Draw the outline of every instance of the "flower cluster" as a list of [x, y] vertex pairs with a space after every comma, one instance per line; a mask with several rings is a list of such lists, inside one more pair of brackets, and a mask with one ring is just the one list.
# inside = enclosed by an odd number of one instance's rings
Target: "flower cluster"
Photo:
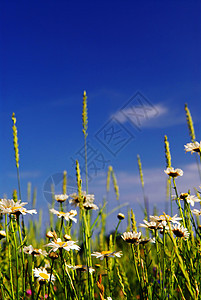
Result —
[[28, 210], [23, 206], [27, 204], [27, 202], [21, 202], [21, 200], [19, 200], [16, 202], [12, 199], [1, 199], [0, 202], [0, 213], [5, 214], [13, 214], [17, 215], [21, 214], [26, 215], [27, 213], [32, 215], [37, 213], [35, 209], [29, 210]]
[[99, 207], [95, 204], [94, 203], [94, 195], [92, 194], [87, 194], [85, 193], [87, 192], [83, 191], [81, 197], [75, 193], [71, 194], [70, 197], [73, 198], [69, 200], [69, 203], [77, 207], [82, 207], [87, 210], [92, 210], [90, 209], [97, 210], [98, 208]]

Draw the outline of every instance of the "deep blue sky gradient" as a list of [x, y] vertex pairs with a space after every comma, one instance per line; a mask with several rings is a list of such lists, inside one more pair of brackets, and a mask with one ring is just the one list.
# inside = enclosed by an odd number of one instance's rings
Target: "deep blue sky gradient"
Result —
[[[137, 173], [136, 155], [140, 154], [144, 168], [165, 168], [164, 148], [163, 141], [165, 133], [170, 141], [174, 164], [176, 168], [192, 162], [192, 157], [184, 153], [184, 145], [190, 140], [185, 122], [184, 103], [188, 104], [194, 119], [197, 136], [200, 140], [200, 86], [201, 20], [200, 1], [182, 1], [177, 1], [36, 1], [0, 1], [1, 13], [1, 107], [1, 178], [0, 182], [1, 196], [5, 194], [10, 198], [13, 190], [17, 186], [12, 137], [11, 114], [15, 111], [19, 135], [21, 180], [24, 200], [26, 200], [26, 186], [29, 181], [38, 188], [38, 201], [42, 207], [47, 205], [43, 196], [44, 182], [53, 174], [67, 170], [70, 175], [74, 176], [75, 172], [71, 159], [83, 145], [82, 122], [82, 94], [85, 89], [88, 95], [89, 139], [99, 152], [103, 153], [117, 172]], [[93, 136], [138, 90], [155, 106], [159, 104], [168, 109], [161, 123], [148, 123], [138, 134], [133, 133], [134, 127], [128, 122], [124, 124], [136, 137], [114, 157], [101, 146]], [[90, 185], [90, 191], [96, 190], [92, 181]], [[100, 172], [106, 173], [107, 167]]]

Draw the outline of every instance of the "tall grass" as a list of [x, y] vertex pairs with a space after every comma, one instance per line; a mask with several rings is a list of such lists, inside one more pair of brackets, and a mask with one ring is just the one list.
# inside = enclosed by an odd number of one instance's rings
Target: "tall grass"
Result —
[[[61, 195], [55, 195], [52, 189], [52, 204], [50, 210], [50, 225], [46, 230], [46, 235], [41, 238], [40, 233], [42, 222], [42, 212], [39, 212], [39, 219], [35, 215], [29, 220], [29, 224], [26, 228], [23, 219], [36, 213], [35, 207], [36, 197], [35, 191], [32, 202], [33, 209], [27, 210], [26, 205], [21, 198], [19, 163], [19, 149], [15, 114], [12, 115], [13, 125], [13, 136], [18, 184], [18, 193], [13, 192], [13, 199], [0, 199], [0, 260], [0, 299], [102, 299], [201, 299], [200, 293], [201, 285], [201, 226], [198, 219], [201, 214], [199, 209], [200, 197], [200, 188], [196, 188], [196, 195], [192, 195], [191, 192], [179, 194], [177, 187], [177, 177], [183, 175], [183, 170], [172, 168], [169, 141], [165, 135], [165, 146], [166, 168], [163, 176], [167, 176], [167, 198], [171, 203], [171, 212], [169, 216], [167, 212], [160, 215], [149, 215], [148, 201], [145, 194], [143, 173], [141, 160], [138, 155], [138, 164], [144, 200], [144, 220], [137, 225], [133, 210], [128, 211], [127, 221], [128, 225], [126, 232], [119, 232], [120, 222], [126, 222], [126, 217], [119, 211], [116, 221], [116, 226], [110, 235], [106, 235], [106, 220], [110, 214], [107, 210], [107, 196], [99, 207], [94, 202], [94, 195], [89, 194], [87, 156], [87, 132], [88, 124], [86, 91], [83, 97], [83, 112], [82, 116], [85, 147], [85, 174], [81, 174], [78, 160], [76, 164], [77, 194], [68, 195], [67, 186], [67, 172], [64, 171]], [[198, 173], [200, 169], [201, 144], [195, 141], [195, 133], [190, 112], [186, 104], [185, 108], [191, 141], [185, 147], [186, 152], [190, 152], [197, 157]], [[111, 179], [120, 211], [120, 202], [119, 189], [113, 168], [109, 166], [106, 182], [107, 186], [107, 193], [109, 193]], [[173, 208], [176, 204], [178, 211], [178, 216], [172, 216]], [[73, 206], [70, 211], [66, 211], [66, 201]], [[86, 187], [83, 189], [81, 176], [85, 176]], [[31, 194], [31, 185], [28, 185], [28, 198]], [[55, 209], [55, 202], [59, 202], [59, 210]], [[72, 230], [77, 222], [79, 230]], [[91, 214], [96, 216], [92, 219]]]

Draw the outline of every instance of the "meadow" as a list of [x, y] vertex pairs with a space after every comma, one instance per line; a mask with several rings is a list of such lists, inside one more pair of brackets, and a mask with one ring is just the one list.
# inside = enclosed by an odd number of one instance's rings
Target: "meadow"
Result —
[[[167, 178], [167, 188], [166, 197], [170, 200], [171, 214], [158, 215], [156, 210], [152, 215], [148, 215], [145, 200], [144, 211], [144, 219], [137, 225], [132, 208], [126, 216], [119, 212], [116, 217], [116, 226], [109, 235], [106, 234], [107, 204], [106, 198], [102, 204], [96, 203], [95, 196], [88, 191], [87, 149], [87, 136], [88, 124], [86, 91], [83, 95], [82, 129], [85, 146], [85, 174], [80, 174], [80, 162], [76, 161], [75, 177], [77, 182], [77, 193], [69, 195], [67, 188], [67, 171], [63, 172], [63, 186], [60, 194], [56, 195], [52, 186], [52, 203], [47, 208], [49, 212], [49, 225], [44, 236], [40, 236], [42, 218], [34, 219], [36, 213], [34, 197], [29, 204], [21, 198], [19, 148], [17, 126], [17, 122], [14, 112], [12, 116], [13, 128], [13, 140], [18, 190], [14, 190], [12, 199], [1, 198], [0, 203], [0, 295], [0, 299], [31, 299], [35, 300], [42, 299], [88, 299], [92, 300], [145, 299], [201, 299], [201, 226], [199, 222], [200, 215], [201, 187], [195, 187], [193, 191], [187, 190], [180, 194], [177, 189], [177, 177], [183, 176], [182, 169], [174, 168], [171, 163], [170, 147], [167, 136], [164, 137], [164, 155], [166, 159], [166, 165], [164, 171]], [[189, 130], [189, 139], [184, 146], [184, 151], [196, 158], [199, 173], [200, 175], [201, 142], [196, 141], [192, 117], [189, 108], [185, 105], [186, 118]], [[110, 165], [106, 179], [107, 191], [114, 189], [117, 200], [119, 199], [119, 189], [114, 169]], [[144, 190], [143, 171], [139, 155], [138, 157], [139, 177]], [[119, 232], [121, 222], [127, 222], [127, 232]], [[173, 205], [177, 205], [177, 215], [173, 215]], [[82, 176], [85, 176], [86, 187], [82, 185]], [[32, 205], [32, 209], [26, 209], [27, 204]], [[77, 222], [78, 226], [78, 230], [73, 229]]]

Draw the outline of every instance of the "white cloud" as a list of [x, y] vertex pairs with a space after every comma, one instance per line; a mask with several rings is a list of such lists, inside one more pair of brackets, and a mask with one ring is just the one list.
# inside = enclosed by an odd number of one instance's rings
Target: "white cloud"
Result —
[[186, 122], [185, 115], [184, 111], [179, 110], [174, 108], [170, 108], [167, 106], [161, 103], [152, 106], [150, 105], [139, 106], [139, 107], [135, 106], [131, 106], [122, 110], [120, 110], [113, 114], [112, 117], [119, 121], [120, 123], [124, 123], [128, 122], [140, 128], [157, 128], [161, 128], [178, 125]]

